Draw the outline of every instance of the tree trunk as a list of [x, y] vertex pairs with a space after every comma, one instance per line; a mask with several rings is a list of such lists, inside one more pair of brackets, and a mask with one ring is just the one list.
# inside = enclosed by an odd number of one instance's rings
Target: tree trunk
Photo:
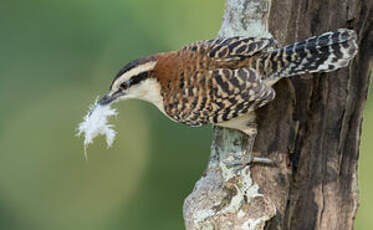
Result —
[[[206, 229], [232, 230], [242, 229], [352, 229], [358, 205], [358, 190], [357, 171], [363, 107], [367, 97], [373, 60], [373, 0], [306, 0], [302, 1], [292, 0], [271, 1], [267, 0], [227, 0], [225, 15], [219, 36], [224, 37], [236, 35], [255, 36], [270, 36], [268, 29], [279, 42], [284, 45], [303, 40], [308, 37], [339, 28], [353, 28], [358, 34], [359, 53], [350, 66], [331, 73], [310, 74], [282, 80], [275, 85], [276, 99], [257, 113], [258, 133], [257, 137], [247, 137], [236, 131], [215, 127], [210, 162], [206, 171], [184, 203], [184, 216], [187, 230]], [[275, 162], [275, 166], [257, 165], [240, 169], [225, 165], [226, 160], [232, 158], [241, 158], [245, 143], [253, 144], [255, 139], [254, 152], [250, 154], [269, 157]]]

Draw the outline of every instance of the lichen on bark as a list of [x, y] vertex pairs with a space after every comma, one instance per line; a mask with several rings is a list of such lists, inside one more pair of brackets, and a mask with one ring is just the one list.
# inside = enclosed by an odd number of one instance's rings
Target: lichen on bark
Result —
[[[246, 146], [253, 146], [255, 139], [255, 135], [249, 137], [238, 131], [218, 127], [214, 127], [214, 134], [209, 164], [204, 175], [196, 184], [193, 192], [186, 198], [183, 210], [186, 228], [188, 230], [197, 230], [217, 229], [221, 230], [256, 229], [263, 229], [267, 220], [274, 216], [276, 212], [275, 205], [268, 199], [259, 192], [259, 186], [253, 183], [249, 166], [245, 167], [233, 167], [225, 163], [231, 158], [242, 160], [243, 158], [250, 159], [252, 153], [246, 149]], [[272, 37], [268, 31], [268, 17], [270, 6], [270, 0], [227, 0], [223, 21], [218, 37], [245, 36]]]

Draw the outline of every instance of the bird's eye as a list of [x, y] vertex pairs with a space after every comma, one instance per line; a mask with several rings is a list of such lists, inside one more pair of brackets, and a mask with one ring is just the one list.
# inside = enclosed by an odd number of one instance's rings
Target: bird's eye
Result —
[[128, 87], [128, 86], [127, 82], [123, 82], [120, 86], [120, 87], [122, 90], [126, 90]]

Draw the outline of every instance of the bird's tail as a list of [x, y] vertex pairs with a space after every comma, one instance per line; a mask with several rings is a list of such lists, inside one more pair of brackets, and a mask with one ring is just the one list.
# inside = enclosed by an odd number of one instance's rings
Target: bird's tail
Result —
[[338, 29], [337, 31], [324, 33], [319, 36], [313, 36], [304, 41], [273, 50], [268, 50], [263, 58], [262, 67], [263, 67], [265, 76], [270, 78], [276, 76], [286, 77], [305, 73], [322, 72], [327, 72], [335, 70], [348, 65], [350, 60], [357, 54], [356, 34], [353, 30], [343, 29]]

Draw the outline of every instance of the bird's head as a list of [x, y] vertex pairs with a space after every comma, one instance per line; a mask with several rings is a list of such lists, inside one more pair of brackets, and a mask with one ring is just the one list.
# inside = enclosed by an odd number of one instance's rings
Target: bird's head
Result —
[[129, 63], [123, 68], [119, 72], [113, 80], [108, 93], [98, 101], [98, 104], [103, 105], [107, 105], [120, 100], [132, 98], [136, 98], [145, 100], [154, 103], [158, 103], [153, 100], [159, 100], [159, 90], [160, 85], [152, 75], [157, 62], [154, 57], [147, 57], [138, 59]]

